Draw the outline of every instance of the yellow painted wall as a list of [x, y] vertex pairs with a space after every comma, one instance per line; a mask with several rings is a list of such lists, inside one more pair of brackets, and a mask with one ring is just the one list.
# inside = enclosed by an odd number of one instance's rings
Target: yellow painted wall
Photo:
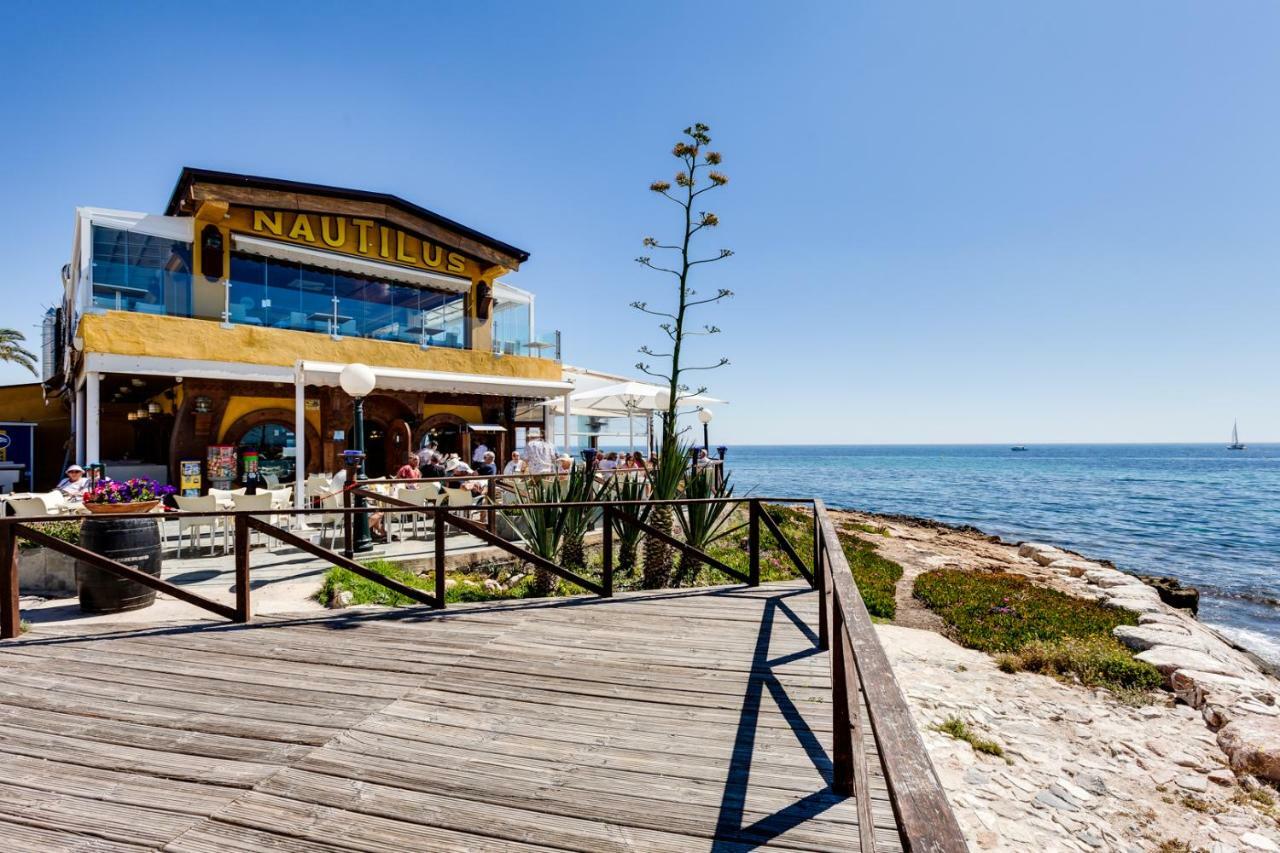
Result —
[[491, 352], [436, 347], [423, 350], [415, 345], [358, 338], [334, 340], [323, 334], [241, 325], [226, 329], [211, 321], [127, 312], [108, 311], [102, 314], [87, 314], [80, 321], [80, 336], [84, 339], [86, 352], [234, 362], [292, 367], [298, 359], [343, 363], [362, 362], [368, 365], [558, 381], [561, 374], [560, 365], [554, 361], [520, 356], [495, 356]]
[[481, 423], [483, 418], [481, 406], [437, 404], [426, 403], [422, 404], [422, 414], [424, 418], [443, 413], [456, 415], [471, 424]]
[[[294, 402], [293, 398], [237, 396], [232, 396], [229, 400], [217, 432], [218, 440], [222, 441], [231, 425], [243, 416], [262, 409], [284, 409], [292, 412]], [[303, 413], [308, 424], [320, 434], [320, 410], [308, 410]], [[289, 421], [289, 427], [293, 425], [292, 416]]]

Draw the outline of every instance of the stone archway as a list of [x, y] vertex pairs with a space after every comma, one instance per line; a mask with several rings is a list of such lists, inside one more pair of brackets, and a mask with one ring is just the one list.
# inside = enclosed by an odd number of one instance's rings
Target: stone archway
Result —
[[[237, 419], [225, 430], [220, 441], [224, 444], [238, 444], [241, 440], [253, 427], [268, 423], [280, 424], [293, 431], [295, 427], [295, 413], [291, 410], [283, 408], [267, 408], [253, 411]], [[319, 433], [308, 420], [305, 424], [306, 458], [306, 473], [312, 473], [321, 470], [322, 461], [320, 457], [321, 446]]]

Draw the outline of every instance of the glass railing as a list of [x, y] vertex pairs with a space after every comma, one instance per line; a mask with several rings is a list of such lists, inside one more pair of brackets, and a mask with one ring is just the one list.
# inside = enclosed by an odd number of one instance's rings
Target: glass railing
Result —
[[[463, 294], [437, 292], [390, 282], [356, 278], [328, 271], [294, 268], [287, 276], [270, 267], [262, 277], [238, 262], [233, 264], [232, 277], [225, 284], [184, 273], [126, 264], [94, 263], [90, 282], [92, 306], [101, 310], [115, 310], [212, 320], [229, 325], [242, 325], [326, 334], [334, 338], [357, 337], [406, 343], [426, 347], [466, 348], [467, 340]], [[560, 360], [560, 333], [555, 331], [528, 338], [526, 334], [507, 341], [495, 334], [494, 353]], [[235, 276], [244, 272], [255, 273], [253, 281]]]

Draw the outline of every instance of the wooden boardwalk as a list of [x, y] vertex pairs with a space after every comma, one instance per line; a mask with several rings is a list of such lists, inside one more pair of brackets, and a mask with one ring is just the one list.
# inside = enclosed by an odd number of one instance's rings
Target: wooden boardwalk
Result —
[[[445, 611], [349, 612], [317, 618], [263, 620], [248, 626], [184, 627], [56, 635], [41, 628], [0, 647], [0, 838], [10, 851], [132, 851], [573, 850], [859, 850], [858, 804], [831, 791], [832, 709], [828, 655], [816, 650], [817, 595], [804, 584], [624, 594], [619, 597], [455, 606]], [[867, 744], [877, 850], [903, 849], [872, 742]]]

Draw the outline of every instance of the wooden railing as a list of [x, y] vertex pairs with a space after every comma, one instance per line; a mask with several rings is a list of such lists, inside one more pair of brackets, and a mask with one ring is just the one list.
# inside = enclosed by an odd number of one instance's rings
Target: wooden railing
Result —
[[[434, 590], [431, 594], [402, 583], [265, 520], [265, 515], [299, 517], [343, 512], [349, 537], [352, 516], [379, 510], [371, 507], [198, 513], [201, 517], [226, 516], [234, 522], [235, 606], [230, 607], [86, 549], [55, 538], [31, 524], [66, 520], [65, 516], [0, 518], [0, 640], [19, 636], [18, 539], [26, 539], [120, 577], [134, 581], [232, 621], [246, 624], [252, 620], [249, 532], [257, 531], [433, 608], [445, 608], [445, 542], [451, 527], [604, 598], [614, 591], [614, 521], [630, 526], [749, 586], [759, 586], [762, 527], [769, 532], [778, 547], [817, 592], [819, 601], [819, 647], [830, 652], [833, 718], [833, 790], [856, 798], [863, 851], [875, 850], [866, 735], [874, 738], [905, 849], [933, 853], [959, 853], [968, 849], [851, 573], [835, 524], [821, 500], [765, 497], [685, 499], [666, 501], [601, 501], [549, 504], [484, 504], [463, 508], [418, 505], [367, 490], [362, 482], [355, 490], [367, 498], [393, 507], [395, 512], [430, 514], [434, 536]], [[573, 506], [600, 510], [602, 523], [602, 575], [598, 583], [493, 533], [493, 521], [499, 513]], [[747, 506], [747, 573], [638, 518], [635, 510], [646, 505], [667, 504], [674, 507], [725, 502]], [[813, 564], [808, 566], [768, 511], [768, 504], [811, 505], [813, 509]], [[488, 525], [460, 516], [461, 512], [485, 514]], [[111, 517], [157, 519], [156, 514], [120, 514]], [[864, 731], [861, 709], [865, 702], [871, 731]]]

